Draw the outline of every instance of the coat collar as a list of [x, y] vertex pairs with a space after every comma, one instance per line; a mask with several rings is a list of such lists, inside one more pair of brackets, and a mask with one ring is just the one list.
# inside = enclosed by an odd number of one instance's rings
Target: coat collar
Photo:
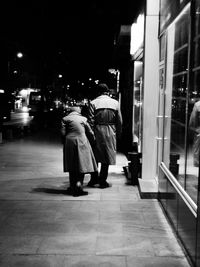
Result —
[[73, 111], [68, 114], [69, 115], [82, 115], [80, 113], [76, 111]]
[[101, 95], [97, 97], [98, 99], [101, 98], [110, 98], [110, 96], [105, 94], [106, 95]]

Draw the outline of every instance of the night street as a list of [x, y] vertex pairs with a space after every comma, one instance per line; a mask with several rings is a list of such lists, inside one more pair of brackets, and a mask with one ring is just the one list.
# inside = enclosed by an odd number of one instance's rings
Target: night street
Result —
[[1, 6], [1, 15], [0, 106], [0, 267], [200, 267], [200, 81], [200, 0], [135, 0], [117, 1], [113, 0], [65, 1], [14, 1], [5, 1]]

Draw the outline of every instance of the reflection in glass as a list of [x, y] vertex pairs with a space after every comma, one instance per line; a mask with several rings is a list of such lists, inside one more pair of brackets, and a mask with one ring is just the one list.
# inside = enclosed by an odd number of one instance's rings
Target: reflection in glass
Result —
[[[194, 62], [193, 77], [193, 86], [191, 89], [191, 100], [196, 101], [200, 99], [200, 55], [199, 51], [200, 47], [200, 0], [196, 0], [195, 3], [195, 17], [194, 15], [195, 21], [195, 33], [193, 45], [194, 45], [194, 58], [195, 64]], [[196, 252], [197, 250], [196, 261], [196, 266], [200, 266], [200, 217], [200, 211], [199, 207], [200, 203], [200, 191], [199, 189], [199, 193], [197, 189], [198, 195], [198, 201], [197, 206], [198, 204], [198, 212], [197, 231], [197, 245]], [[196, 177], [195, 184], [196, 188], [198, 184], [200, 180], [199, 176], [199, 172], [197, 176]], [[196, 167], [196, 174], [198, 171], [199, 167]], [[198, 178], [199, 181], [197, 181], [197, 178]]]
[[188, 131], [187, 150], [187, 167], [186, 178], [187, 176], [186, 183], [186, 189], [195, 202], [197, 202], [197, 192], [198, 182], [199, 162], [199, 158], [200, 136], [200, 106], [199, 89], [197, 92], [197, 89], [195, 81], [198, 81], [200, 76], [200, 72], [196, 72], [194, 76], [194, 80], [193, 82], [195, 88], [193, 91], [191, 87], [191, 92], [190, 94], [188, 107], [189, 113], [189, 127]]
[[187, 56], [188, 58], [188, 49], [187, 45], [183, 47], [182, 47], [181, 51], [180, 48], [174, 55], [174, 74], [182, 72], [187, 71], [187, 67], [188, 61]]
[[[176, 154], [180, 157], [178, 161], [179, 165], [178, 175], [175, 176], [179, 182], [195, 202], [197, 202], [197, 185], [198, 169], [197, 165], [194, 161], [194, 154], [197, 158], [198, 150], [198, 146], [197, 131], [200, 136], [200, 125], [198, 130], [197, 123], [193, 121], [199, 117], [198, 113], [193, 114], [193, 119], [190, 119], [194, 104], [200, 96], [200, 75], [197, 75], [197, 71], [193, 76], [193, 89], [188, 92], [188, 46], [189, 42], [188, 38], [189, 34], [189, 13], [185, 12], [175, 24], [175, 35], [174, 58], [173, 81], [172, 102], [171, 125], [171, 139], [170, 154]], [[197, 42], [194, 43], [197, 47]], [[199, 145], [200, 143], [200, 137], [199, 139]], [[200, 104], [199, 109], [200, 111]]]
[[188, 208], [185, 204], [184, 200], [179, 196], [178, 199], [178, 230], [177, 228], [179, 237], [184, 244], [185, 247], [188, 252], [189, 252], [190, 258], [194, 264], [195, 260], [196, 248], [196, 219]]
[[159, 51], [160, 49], [159, 54], [160, 58], [159, 61], [163, 61], [164, 60], [165, 48], [165, 43], [166, 39], [165, 41], [166, 36], [163, 34], [160, 39], [160, 41], [159, 46], [160, 44]]
[[138, 145], [138, 151], [141, 152], [142, 150], [142, 108], [143, 98], [142, 87], [143, 89], [142, 82], [143, 66], [142, 61], [135, 61], [135, 65], [134, 84], [134, 103], [133, 107], [134, 125], [134, 134], [133, 139]]
[[[192, 3], [199, 6], [196, 9], [196, 15], [189, 13], [194, 11], [189, 4], [182, 13], [178, 16], [176, 21], [169, 27], [167, 32], [168, 36], [167, 43], [167, 69], [166, 100], [171, 99], [171, 105], [165, 105], [165, 110], [169, 111], [167, 115], [171, 113], [171, 122], [163, 129], [166, 137], [164, 141], [164, 162], [177, 181], [181, 188], [182, 188], [188, 193], [181, 195], [180, 191], [175, 189], [176, 185], [170, 182], [170, 175], [165, 177], [165, 173], [159, 176], [159, 190], [161, 202], [169, 218], [193, 263], [197, 262], [197, 266], [200, 266], [200, 222], [196, 220], [196, 215], [190, 208], [190, 202], [194, 206], [198, 205], [197, 196], [200, 201], [200, 194], [198, 197], [199, 163], [200, 131], [200, 51], [199, 46], [200, 40], [200, 0], [196, 0]], [[167, 140], [170, 133], [170, 151], [168, 151]], [[192, 31], [190, 32], [190, 26], [195, 26]], [[190, 24], [190, 18], [195, 20]], [[188, 41], [191, 33], [191, 42]], [[168, 157], [169, 157], [170, 164], [168, 164]], [[199, 209], [197, 209], [199, 218]]]
[[198, 67], [200, 64], [200, 50], [199, 52], [200, 46], [200, 39], [198, 38], [194, 40], [194, 54], [195, 52], [194, 61], [194, 67]]
[[187, 132], [186, 124], [187, 112], [187, 98], [188, 90], [187, 86], [188, 74], [188, 31], [189, 33], [188, 25], [188, 21], [189, 15], [186, 11], [175, 24], [175, 36], [174, 55], [173, 78], [172, 102], [171, 119], [171, 135], [170, 154], [177, 155], [179, 167], [176, 177], [180, 184], [184, 187], [185, 183], [185, 175], [186, 153], [186, 141], [185, 143]]
[[195, 27], [193, 41], [192, 45], [193, 55], [193, 64], [192, 62], [193, 67], [192, 69], [190, 86], [188, 98], [188, 125], [187, 152], [186, 177], [185, 189], [189, 194], [193, 200], [197, 203], [198, 184], [199, 166], [199, 158], [200, 136], [200, 77], [200, 69], [199, 71], [200, 63], [200, 54], [199, 50], [200, 46], [200, 40], [199, 35], [200, 29], [199, 25], [200, 19], [200, 1], [196, 1], [196, 7], [194, 23]]

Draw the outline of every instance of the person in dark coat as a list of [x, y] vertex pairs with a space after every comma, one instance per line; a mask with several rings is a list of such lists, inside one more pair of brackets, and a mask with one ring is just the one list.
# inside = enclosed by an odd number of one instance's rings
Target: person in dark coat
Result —
[[91, 127], [94, 132], [96, 141], [95, 140], [95, 145], [93, 148], [95, 156], [97, 163], [101, 163], [100, 173], [98, 176], [98, 172], [93, 173], [89, 182], [88, 185], [92, 187], [99, 183], [100, 188], [105, 188], [110, 186], [107, 181], [109, 165], [116, 165], [116, 144], [117, 136], [120, 137], [122, 129], [122, 119], [121, 112], [119, 106], [119, 102], [109, 96], [109, 87], [105, 84], [99, 84], [97, 89], [98, 89], [99, 96], [90, 102], [88, 109], [88, 121]]
[[83, 184], [84, 174], [88, 173], [97, 172], [97, 165], [89, 140], [94, 143], [94, 135], [92, 130], [90, 126], [87, 121], [87, 118], [81, 115], [81, 108], [78, 106], [70, 107], [69, 114], [62, 119], [62, 126], [61, 131], [63, 139], [63, 162], [64, 172], [69, 172], [70, 188], [68, 188], [68, 193], [70, 193], [74, 196], [86, 195], [88, 192], [83, 191], [82, 186]]

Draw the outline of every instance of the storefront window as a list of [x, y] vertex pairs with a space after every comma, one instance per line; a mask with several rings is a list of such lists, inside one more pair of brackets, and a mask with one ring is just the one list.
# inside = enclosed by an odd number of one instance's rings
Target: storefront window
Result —
[[134, 123], [133, 128], [134, 126], [133, 132], [134, 136], [133, 137], [134, 143], [135, 141], [138, 145], [138, 149], [140, 153], [142, 149], [142, 106], [143, 100], [142, 87], [143, 89], [142, 81], [143, 69], [143, 65], [142, 61], [135, 61], [134, 66], [135, 69], [134, 74], [134, 89], [133, 100], [134, 98], [133, 113]]
[[174, 74], [178, 73], [178, 76], [179, 75], [180, 75], [179, 73], [181, 72], [183, 72], [187, 70], [188, 58], [187, 60], [188, 52], [188, 46], [187, 44], [185, 45], [179, 50], [178, 49], [174, 56]]
[[200, 38], [197, 38], [194, 42], [194, 55], [195, 53], [194, 60], [194, 67], [196, 67], [200, 66], [200, 49], [199, 51], [200, 47]]
[[166, 38], [164, 34], [160, 37], [160, 45], [159, 49], [160, 49], [159, 53], [160, 57], [159, 60], [160, 62], [164, 60], [165, 54], [165, 42], [166, 42], [165, 38]]
[[186, 189], [195, 202], [197, 202], [198, 179], [199, 171], [199, 158], [200, 136], [200, 58], [199, 60], [200, 54], [199, 50], [200, 48], [200, 1], [196, 1], [195, 14], [195, 18], [194, 23], [195, 27], [194, 32], [194, 36], [192, 36], [192, 58], [194, 59], [192, 62], [191, 80], [190, 84], [188, 102], [188, 138], [187, 159], [186, 182]]
[[[199, 93], [197, 87], [200, 87], [196, 85], [200, 80], [200, 75], [194, 75], [194, 86], [192, 91], [189, 95], [188, 87], [189, 83], [188, 81], [189, 77], [189, 60], [188, 62], [189, 42], [189, 8], [188, 12], [184, 12], [180, 17], [175, 24], [174, 54], [173, 76], [172, 85], [171, 120], [171, 134], [170, 155], [176, 155], [178, 160], [179, 166], [177, 173], [173, 173], [179, 182], [195, 202], [197, 201], [197, 186], [198, 168], [194, 166], [194, 144], [195, 130], [189, 123], [189, 118], [192, 111], [195, 100], [198, 96]], [[195, 50], [198, 51], [197, 47]]]
[[[175, 20], [166, 30], [167, 39], [166, 54], [166, 63], [165, 106], [164, 134], [163, 143], [164, 151], [162, 160], [159, 171], [159, 189], [161, 202], [169, 218], [192, 261], [196, 264], [196, 259], [200, 259], [199, 252], [199, 245], [200, 227], [196, 215], [199, 196], [198, 197], [199, 163], [200, 131], [200, 56], [199, 52], [200, 48], [200, 32], [199, 28], [200, 16], [200, 0], [194, 0], [189, 4], [176, 16]], [[174, 1], [180, 3], [183, 1]], [[198, 229], [198, 238], [196, 235]]]
[[[199, 150], [197, 149], [200, 145], [200, 103], [196, 102], [200, 99], [200, 75], [199, 44], [200, 39], [197, 35], [193, 40], [194, 58], [193, 62], [189, 60], [191, 55], [189, 55], [190, 42], [189, 38], [190, 34], [190, 24], [189, 17], [190, 19], [189, 8], [187, 12], [183, 12], [182, 16], [176, 21], [175, 26], [173, 65], [172, 95], [171, 110], [171, 134], [170, 155], [176, 155], [178, 160], [179, 168], [177, 173], [173, 173], [174, 175], [193, 200], [197, 203], [198, 168], [199, 164]], [[194, 66], [191, 76], [189, 76], [189, 67], [191, 62]], [[195, 33], [198, 33], [197, 28]], [[196, 22], [196, 25], [200, 24]]]
[[186, 6], [189, 1], [190, 0], [181, 0], [177, 1], [167, 0], [160, 0], [160, 33], [164, 31], [167, 27], [174, 19], [182, 9]]

